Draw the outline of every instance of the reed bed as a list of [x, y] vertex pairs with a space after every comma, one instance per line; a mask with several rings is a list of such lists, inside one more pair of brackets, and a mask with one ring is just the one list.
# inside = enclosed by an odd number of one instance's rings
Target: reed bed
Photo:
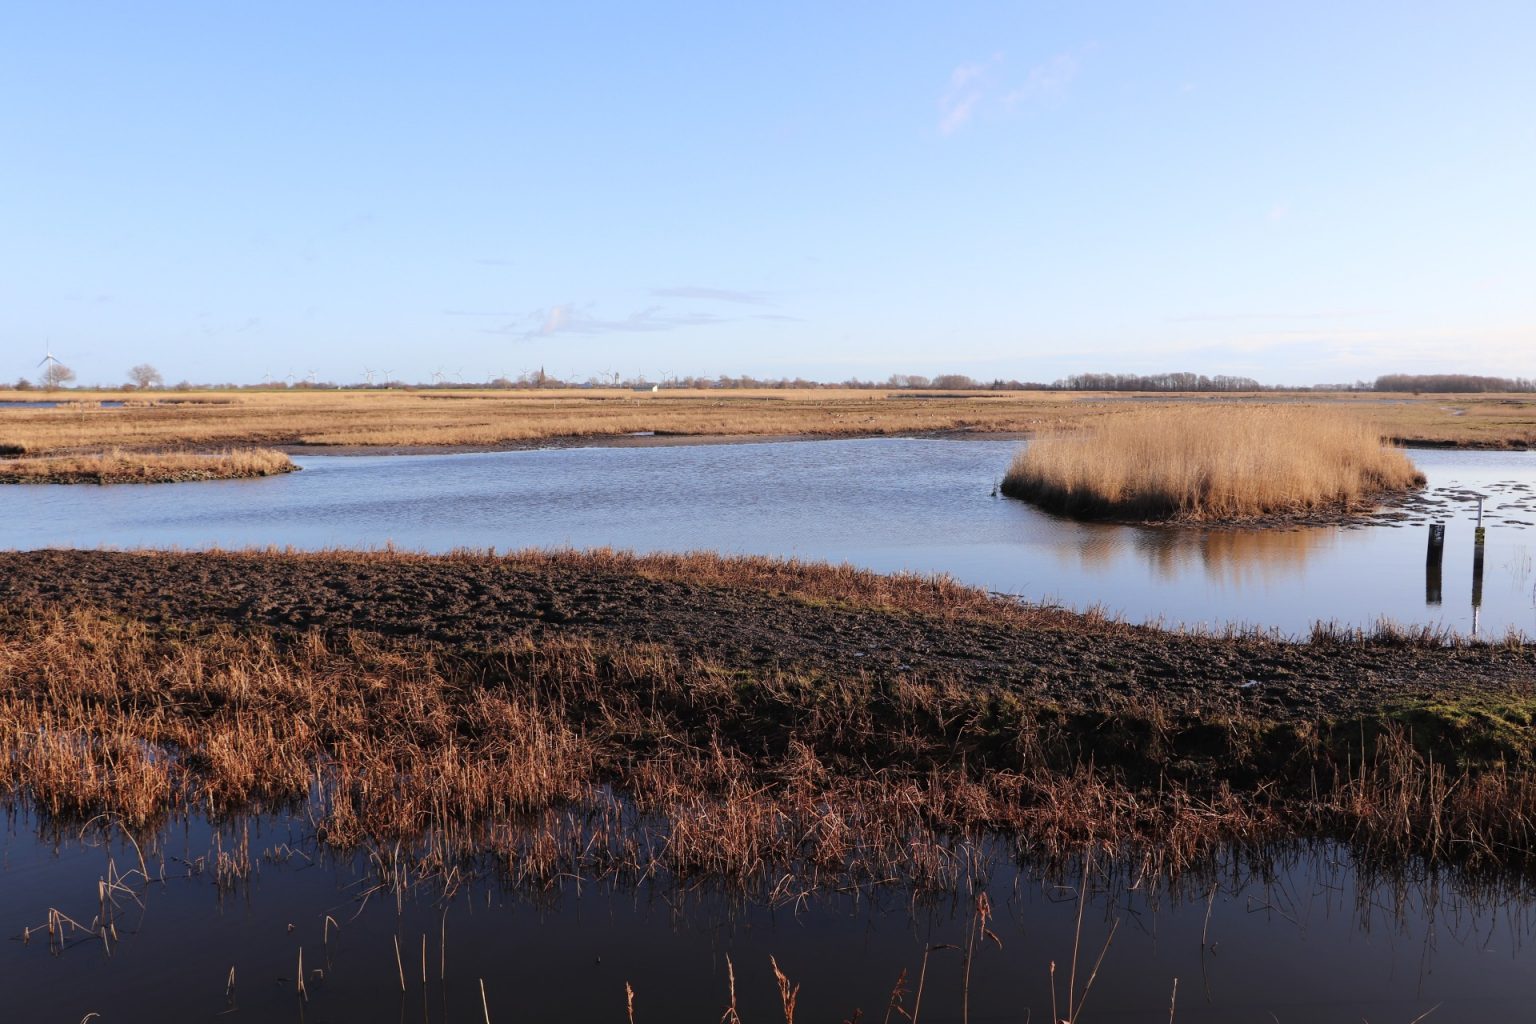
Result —
[[1427, 729], [1424, 716], [1302, 723], [1200, 713], [1121, 701], [1070, 712], [1003, 689], [959, 685], [942, 678], [750, 674], [664, 647], [575, 637], [517, 637], [486, 653], [350, 634], [289, 637], [220, 627], [163, 629], [97, 613], [10, 609], [0, 620], [0, 790], [63, 822], [105, 815], [140, 829], [185, 812], [222, 816], [305, 807], [324, 845], [375, 849], [382, 879], [452, 878], [466, 861], [490, 859], [512, 880], [549, 883], [563, 874], [706, 877], [782, 897], [826, 887], [894, 883], [950, 889], [969, 873], [977, 842], [990, 835], [1009, 835], [1031, 859], [1066, 862], [1086, 848], [1137, 858], [1147, 872], [1175, 872], [1228, 843], [1262, 844], [1297, 836], [1340, 837], [1369, 852], [1484, 865], [1524, 864], [1536, 847], [1536, 777], [1529, 735], [1474, 737]]
[[1402, 452], [1383, 445], [1382, 430], [1359, 417], [1340, 412], [1325, 414], [1310, 409], [1221, 406], [1200, 408], [1147, 410], [1105, 419], [1079, 431], [1043, 431], [1014, 459], [1002, 483], [1002, 492], [1072, 516], [1126, 520], [1231, 521], [1363, 510], [1390, 496], [1424, 485], [1425, 479]]
[[283, 452], [265, 449], [240, 449], [204, 453], [184, 452], [133, 452], [115, 448], [94, 454], [0, 459], [0, 483], [27, 484], [138, 484], [257, 478], [297, 471], [299, 467]]

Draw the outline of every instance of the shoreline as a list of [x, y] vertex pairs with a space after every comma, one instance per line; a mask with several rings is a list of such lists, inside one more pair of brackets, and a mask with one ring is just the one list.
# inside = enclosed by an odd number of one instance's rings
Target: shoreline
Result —
[[580, 434], [482, 444], [384, 445], [332, 445], [280, 444], [274, 447], [290, 455], [323, 457], [440, 455], [595, 448], [653, 448], [792, 443], [880, 439], [973, 440], [1026, 440], [1032, 435], [1021, 431], [988, 432], [969, 429], [904, 432], [792, 433], [776, 434], [690, 434], [662, 431], [627, 434]]
[[[325, 457], [462, 454], [590, 448], [637, 448], [786, 443], [880, 439], [905, 439], [971, 441], [1027, 441], [1033, 437], [1033, 431], [990, 431], [970, 428], [962, 429], [894, 432], [798, 433], [772, 434], [686, 434], [661, 431], [635, 434], [582, 434], [500, 442], [492, 444], [344, 445], [281, 443], [270, 446], [289, 455]], [[1498, 443], [1483, 441], [1458, 442], [1393, 437], [1387, 440], [1406, 450], [1500, 451], [1532, 451], [1529, 445], [1516, 439]]]
[[1259, 628], [1198, 631], [1139, 624], [993, 594], [940, 577], [883, 575], [845, 565], [706, 553], [637, 555], [605, 549], [432, 554], [390, 550], [222, 551], [38, 549], [0, 551], [0, 610], [88, 608], [179, 628], [218, 623], [239, 629], [413, 636], [466, 649], [491, 649], [506, 637], [580, 633], [625, 644], [666, 638], [671, 647], [749, 672], [795, 667], [814, 673], [915, 673], [969, 684], [1016, 686], [1064, 706], [1087, 706], [1101, 696], [1231, 712], [1258, 704], [1278, 713], [1361, 715], [1413, 698], [1536, 689], [1536, 645], [1408, 630], [1314, 632], [1312, 637], [1284, 637]]

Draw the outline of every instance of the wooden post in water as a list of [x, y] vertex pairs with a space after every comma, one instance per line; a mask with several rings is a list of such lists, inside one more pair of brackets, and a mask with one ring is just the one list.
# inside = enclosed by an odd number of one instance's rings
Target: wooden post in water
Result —
[[1472, 597], [1473, 619], [1473, 634], [1476, 635], [1478, 629], [1483, 586], [1485, 543], [1485, 529], [1483, 525], [1483, 498], [1479, 495], [1477, 523], [1474, 536]]
[[1430, 606], [1439, 606], [1442, 602], [1442, 570], [1445, 527], [1443, 523], [1430, 523], [1429, 528], [1426, 561], [1426, 604]]

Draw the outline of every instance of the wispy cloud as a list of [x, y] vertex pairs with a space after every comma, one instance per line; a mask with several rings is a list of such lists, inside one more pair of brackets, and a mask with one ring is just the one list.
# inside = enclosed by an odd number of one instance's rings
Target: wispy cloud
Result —
[[1023, 84], [1007, 92], [1003, 97], [1004, 106], [1010, 110], [1021, 105], [1051, 103], [1057, 101], [1066, 91], [1078, 74], [1080, 64], [1078, 56], [1073, 53], [1060, 53], [1030, 69]]
[[657, 306], [644, 307], [618, 319], [608, 319], [595, 315], [589, 307], [566, 303], [535, 311], [500, 327], [488, 329], [489, 333], [517, 336], [528, 339], [566, 334], [581, 335], [598, 335], [620, 333], [652, 333], [728, 322], [727, 318], [707, 312], [672, 312]]
[[[638, 309], [622, 317], [612, 318], [599, 315], [593, 302], [583, 304], [561, 303], [516, 316], [500, 327], [488, 328], [486, 332], [529, 340], [560, 335], [580, 335], [591, 336], [632, 333], [654, 333], [751, 321], [802, 322], [801, 318], [785, 314], [764, 312], [729, 317], [711, 311], [669, 309], [657, 304]], [[714, 292], [714, 289], [655, 289], [652, 293], [673, 292]], [[746, 303], [747, 298], [731, 298], [722, 301]], [[746, 296], [754, 293], [726, 293]], [[692, 294], [682, 297], [700, 297]]]
[[940, 114], [938, 128], [941, 135], [949, 136], [959, 131], [988, 108], [1006, 115], [1022, 108], [1052, 105], [1065, 95], [1081, 70], [1081, 50], [1059, 53], [1029, 68], [1021, 81], [1007, 74], [1005, 56], [999, 53], [986, 60], [959, 65], [951, 73], [948, 84], [938, 103]]
[[942, 135], [951, 135], [970, 121], [986, 93], [989, 74], [1003, 59], [1001, 54], [996, 54], [987, 61], [960, 65], [951, 72], [948, 87], [939, 101], [940, 119], [938, 128]]
[[649, 291], [652, 296], [658, 297], [709, 300], [748, 305], [772, 305], [765, 293], [757, 291], [690, 286], [654, 288]]

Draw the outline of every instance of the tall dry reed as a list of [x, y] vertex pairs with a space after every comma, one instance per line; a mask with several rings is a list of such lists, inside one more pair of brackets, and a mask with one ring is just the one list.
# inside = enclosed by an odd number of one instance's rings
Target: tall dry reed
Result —
[[1013, 461], [1001, 486], [1005, 494], [1034, 502], [1048, 509], [1080, 517], [1145, 520], [1224, 521], [1367, 508], [1383, 496], [1421, 486], [1425, 479], [1402, 452], [1384, 446], [1380, 430], [1349, 413], [1308, 408], [1226, 406], [1158, 408], [1111, 416], [1076, 431], [1046, 429]]

